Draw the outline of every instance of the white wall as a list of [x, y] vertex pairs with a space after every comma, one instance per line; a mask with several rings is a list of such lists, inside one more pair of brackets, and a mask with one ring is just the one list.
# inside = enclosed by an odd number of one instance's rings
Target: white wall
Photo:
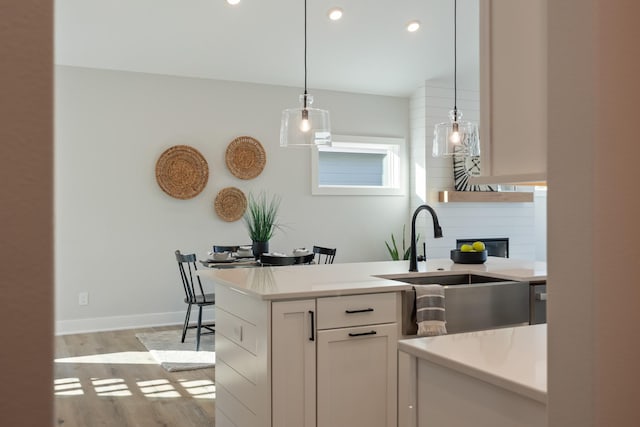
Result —
[[[270, 249], [283, 251], [315, 245], [338, 247], [336, 262], [379, 260], [389, 259], [384, 244], [390, 232], [401, 228], [407, 217], [408, 196], [310, 196], [310, 151], [279, 148], [279, 126], [281, 110], [296, 106], [300, 89], [59, 66], [56, 70], [55, 182], [56, 316], [58, 333], [182, 322], [185, 309], [174, 254], [175, 249], [204, 255], [213, 244], [250, 244], [243, 222], [227, 223], [218, 218], [212, 206], [216, 193], [224, 187], [235, 186], [247, 193], [264, 189], [282, 196], [281, 219], [288, 229], [273, 236]], [[332, 130], [337, 134], [407, 137], [409, 122], [408, 99], [310, 90], [319, 106], [331, 110]], [[175, 144], [188, 144], [199, 150], [209, 162], [209, 183], [201, 194], [190, 200], [172, 199], [159, 188], [155, 180], [155, 164], [162, 151]], [[228, 143], [238, 135], [252, 135], [264, 145], [268, 161], [261, 176], [248, 181], [235, 178], [226, 168], [224, 156]], [[89, 306], [78, 306], [78, 292], [89, 291]]]
[[[448, 120], [448, 114], [453, 106], [453, 86], [429, 80], [425, 86], [417, 89], [410, 101], [411, 115], [411, 145], [412, 167], [410, 178], [412, 208], [426, 202], [436, 210], [443, 232], [444, 238], [434, 240], [431, 222], [427, 212], [421, 214], [418, 222], [420, 235], [427, 238], [427, 256], [448, 258], [457, 238], [475, 238], [508, 237], [510, 241], [510, 256], [516, 258], [546, 260], [546, 251], [537, 249], [546, 247], [546, 224], [545, 219], [546, 199], [542, 197], [535, 197], [535, 203], [438, 203], [437, 191], [454, 189], [452, 158], [433, 158], [431, 154], [434, 125]], [[479, 91], [459, 89], [457, 102], [458, 108], [464, 113], [463, 119], [479, 122]], [[522, 187], [521, 191], [532, 191]]]

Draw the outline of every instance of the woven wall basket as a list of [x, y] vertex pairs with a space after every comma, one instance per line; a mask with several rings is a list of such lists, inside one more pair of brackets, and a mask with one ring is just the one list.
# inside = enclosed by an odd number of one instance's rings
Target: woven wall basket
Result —
[[228, 146], [226, 152], [226, 164], [231, 173], [235, 176], [242, 179], [252, 179], [259, 175], [264, 169], [266, 162], [266, 154], [264, 149], [260, 142], [253, 138], [248, 136], [240, 136], [231, 141]]
[[199, 151], [189, 146], [183, 145], [178, 145], [169, 148], [162, 153], [156, 164], [156, 179], [162, 190], [172, 197], [180, 199], [189, 199], [194, 197], [200, 193], [207, 184], [209, 173], [208, 165], [205, 159]]
[[214, 202], [215, 211], [221, 219], [230, 222], [236, 221], [242, 217], [247, 207], [247, 200], [243, 192], [237, 188], [233, 187], [228, 187], [221, 190], [217, 195]]

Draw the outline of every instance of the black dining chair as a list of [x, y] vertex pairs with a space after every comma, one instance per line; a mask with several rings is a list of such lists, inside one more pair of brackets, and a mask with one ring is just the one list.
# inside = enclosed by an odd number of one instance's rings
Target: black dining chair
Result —
[[[215, 305], [215, 293], [204, 293], [200, 278], [197, 274], [196, 258], [196, 254], [181, 254], [180, 250], [175, 250], [175, 254], [183, 287], [185, 294], [184, 302], [188, 304], [183, 327], [181, 343], [185, 341], [187, 329], [196, 328], [197, 332], [196, 339], [196, 351], [199, 351], [201, 334], [215, 334], [215, 322], [204, 325], [202, 323], [202, 315], [203, 307]], [[197, 323], [195, 326], [189, 326], [191, 311], [193, 305], [197, 305], [199, 309]], [[202, 332], [202, 328], [208, 331], [209, 332]]]
[[313, 252], [315, 255], [315, 264], [333, 264], [337, 249], [335, 248], [329, 248], [317, 246], [313, 246]]
[[260, 254], [260, 264], [264, 266], [284, 266], [293, 265], [297, 263], [296, 257], [286, 256], [275, 256], [264, 254]]

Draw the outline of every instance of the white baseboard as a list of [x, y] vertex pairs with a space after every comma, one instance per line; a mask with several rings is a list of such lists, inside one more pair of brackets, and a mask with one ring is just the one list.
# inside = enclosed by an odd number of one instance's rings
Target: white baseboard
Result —
[[[66, 320], [57, 320], [55, 327], [55, 335], [64, 335], [80, 333], [86, 333], [115, 330], [129, 329], [173, 325], [181, 325], [184, 321], [185, 311], [177, 312], [153, 313], [135, 315], [89, 318]], [[212, 318], [215, 318], [215, 308], [209, 308], [202, 312], [206, 314], [206, 321], [210, 322]], [[193, 308], [190, 323], [193, 324], [197, 319], [197, 309]]]

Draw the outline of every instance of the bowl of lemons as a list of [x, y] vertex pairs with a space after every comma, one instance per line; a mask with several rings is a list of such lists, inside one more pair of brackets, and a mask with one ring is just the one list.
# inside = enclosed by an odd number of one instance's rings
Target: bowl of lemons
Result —
[[471, 244], [464, 244], [458, 249], [451, 250], [450, 258], [454, 263], [465, 264], [483, 264], [487, 259], [487, 251], [484, 243], [480, 241], [476, 241]]

